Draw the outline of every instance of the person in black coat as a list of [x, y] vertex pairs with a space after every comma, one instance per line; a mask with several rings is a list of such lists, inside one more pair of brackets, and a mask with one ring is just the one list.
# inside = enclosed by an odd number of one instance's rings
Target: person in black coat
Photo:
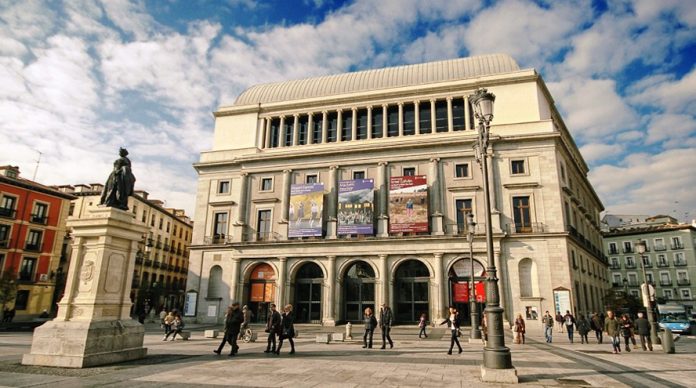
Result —
[[381, 349], [385, 349], [386, 343], [388, 341], [391, 349], [393, 346], [393, 342], [390, 336], [390, 332], [393, 321], [393, 314], [391, 310], [387, 304], [382, 304], [382, 307], [380, 311], [380, 318], [379, 322], [382, 333], [382, 344]]
[[226, 314], [225, 325], [225, 333], [222, 341], [217, 350], [213, 350], [216, 354], [220, 354], [226, 342], [230, 344], [231, 348], [230, 356], [234, 356], [238, 351], [237, 339], [240, 331], [240, 326], [244, 319], [239, 307], [239, 302], [234, 301], [228, 309]]
[[281, 317], [281, 326], [282, 330], [279, 336], [279, 342], [275, 354], [279, 355], [283, 344], [284, 339], [288, 339], [291, 347], [289, 354], [294, 354], [295, 350], [293, 338], [295, 333], [294, 327], [294, 323], [293, 306], [289, 304], [285, 306], [284, 311]]
[[267, 348], [263, 353], [275, 353], [276, 347], [276, 335], [280, 333], [281, 327], [281, 318], [280, 314], [276, 309], [276, 305], [272, 303], [270, 306], [271, 312], [268, 316], [267, 323], [265, 331], [269, 334], [267, 341]]
[[464, 352], [458, 340], [459, 331], [460, 325], [460, 320], [459, 315], [455, 307], [450, 306], [449, 309], [449, 316], [439, 325], [447, 324], [448, 328], [451, 332], [451, 342], [449, 350], [447, 354], [451, 355], [454, 344], [458, 345], [459, 353]]
[[364, 344], [362, 348], [372, 348], [373, 336], [374, 330], [377, 325], [377, 321], [373, 313], [371, 308], [367, 307], [364, 311], [364, 323], [365, 331], [363, 339]]
[[651, 339], [651, 330], [650, 323], [644, 316], [642, 312], [638, 312], [638, 318], [634, 322], [635, 328], [639, 335], [642, 349], [646, 352], [646, 344], [650, 351], [653, 351], [653, 345]]

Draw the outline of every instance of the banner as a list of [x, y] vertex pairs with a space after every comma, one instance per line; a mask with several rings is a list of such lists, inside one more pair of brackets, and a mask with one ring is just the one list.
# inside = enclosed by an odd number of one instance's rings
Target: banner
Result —
[[297, 237], [322, 236], [322, 222], [323, 200], [324, 188], [323, 183], [314, 183], [312, 184], [297, 184], [291, 185], [290, 201], [288, 212], [289, 216], [288, 237]]
[[418, 176], [390, 177], [389, 205], [389, 214], [390, 218], [389, 229], [389, 233], [410, 232], [428, 232], [428, 209], [427, 186], [427, 179], [425, 175]]
[[373, 179], [339, 180], [338, 203], [338, 213], [337, 211], [338, 224], [337, 233], [340, 235], [357, 234], [364, 235], [370, 235], [374, 234], [373, 222], [374, 202], [374, 184]]
[[[453, 298], [454, 302], [463, 303], [468, 303], [471, 299], [471, 291], [469, 282], [459, 282], [452, 284], [453, 288]], [[476, 302], [481, 303], [485, 303], [486, 299], [485, 294], [485, 285], [483, 281], [476, 281], [475, 284], [476, 298]]]
[[556, 312], [560, 312], [560, 314], [564, 315], [566, 311], [572, 311], [570, 301], [570, 291], [568, 290], [559, 289], [553, 291], [554, 297], [554, 303], [556, 310]]
[[194, 291], [190, 291], [186, 293], [184, 308], [184, 316], [189, 317], [196, 316], [197, 299], [198, 293]]

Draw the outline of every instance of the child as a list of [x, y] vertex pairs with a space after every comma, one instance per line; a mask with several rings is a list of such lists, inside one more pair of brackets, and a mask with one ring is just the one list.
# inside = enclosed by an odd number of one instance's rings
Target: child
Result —
[[419, 334], [419, 338], [423, 338], [421, 337], [427, 338], [426, 329], [427, 322], [426, 315], [424, 312], [423, 314], [421, 314], [418, 326], [419, 326], [420, 330]]

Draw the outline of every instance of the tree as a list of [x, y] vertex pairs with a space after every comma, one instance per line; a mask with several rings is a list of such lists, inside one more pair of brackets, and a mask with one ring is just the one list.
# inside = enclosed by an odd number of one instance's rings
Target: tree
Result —
[[609, 289], [605, 297], [606, 307], [619, 315], [626, 312], [635, 315], [639, 311], [644, 310], [640, 299], [630, 294], [623, 291], [617, 291], [613, 289]]
[[14, 268], [11, 267], [4, 271], [0, 277], [0, 304], [2, 304], [2, 309], [0, 312], [0, 321], [4, 320], [4, 315], [6, 306], [9, 302], [14, 300], [16, 296], [17, 286], [16, 280], [14, 275], [15, 273]]

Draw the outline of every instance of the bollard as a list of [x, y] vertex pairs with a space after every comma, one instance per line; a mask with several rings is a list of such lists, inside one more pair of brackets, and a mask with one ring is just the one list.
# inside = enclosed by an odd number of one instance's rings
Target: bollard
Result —
[[665, 328], [663, 333], [662, 346], [664, 353], [670, 354], [674, 354], [675, 352], [675, 346], [673, 337], [672, 333], [669, 329]]
[[349, 321], [346, 325], [345, 333], [346, 335], [346, 339], [348, 340], [352, 340], [352, 325]]

